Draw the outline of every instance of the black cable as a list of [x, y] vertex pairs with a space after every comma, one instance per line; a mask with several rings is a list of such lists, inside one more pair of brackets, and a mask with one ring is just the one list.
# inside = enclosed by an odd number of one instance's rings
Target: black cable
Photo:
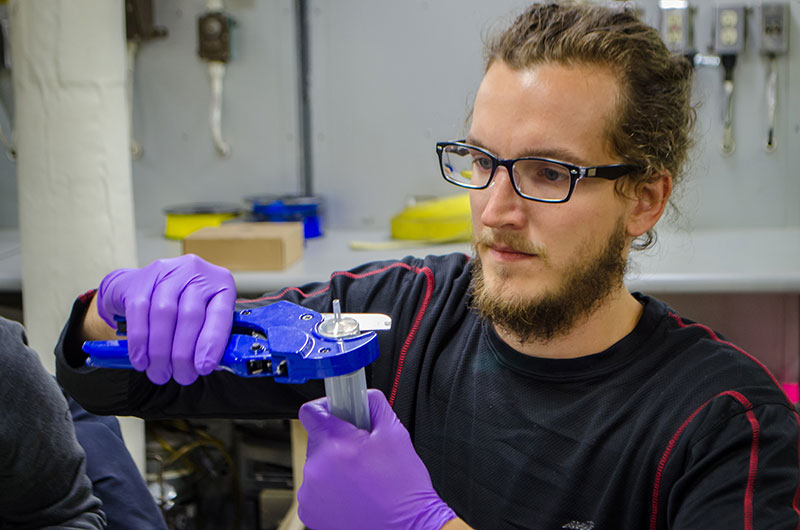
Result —
[[736, 54], [724, 54], [720, 56], [721, 63], [724, 69], [725, 81], [733, 81], [733, 72], [735, 67], [737, 56]]

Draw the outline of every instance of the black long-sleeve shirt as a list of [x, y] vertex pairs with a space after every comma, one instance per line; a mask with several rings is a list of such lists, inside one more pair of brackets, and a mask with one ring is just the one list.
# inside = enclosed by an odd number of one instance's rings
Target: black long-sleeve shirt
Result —
[[[534, 358], [511, 349], [469, 306], [470, 263], [466, 255], [453, 255], [368, 264], [348, 272], [334, 273], [329, 282], [286, 289], [239, 307], [263, 305], [283, 298], [322, 312], [330, 311], [332, 299], [338, 298], [347, 312], [381, 312], [393, 316], [392, 331], [379, 332], [381, 355], [368, 369], [369, 386], [381, 388], [408, 430], [440, 496], [470, 525], [478, 529], [520, 528], [602, 530], [639, 529], [800, 529], [800, 418], [774, 378], [759, 361], [704, 326], [688, 321], [660, 301], [636, 293], [645, 310], [634, 330], [607, 350], [571, 359]], [[135, 371], [85, 369], [75, 330], [85, 310], [87, 299], [78, 300], [57, 352], [60, 380], [87, 409], [101, 413], [134, 414], [149, 418], [182, 416], [263, 418], [295, 415], [300, 404], [323, 393], [320, 381], [294, 387], [217, 372], [185, 388], [172, 382], [159, 387]]]

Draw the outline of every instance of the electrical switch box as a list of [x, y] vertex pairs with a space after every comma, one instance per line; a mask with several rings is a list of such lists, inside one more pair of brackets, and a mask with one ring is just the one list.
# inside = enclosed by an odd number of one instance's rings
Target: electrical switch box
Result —
[[153, 0], [125, 0], [125, 15], [126, 35], [127, 41], [143, 41], [158, 38], [162, 38], [167, 36], [167, 32], [166, 28], [156, 26], [154, 22], [154, 11]]
[[231, 58], [231, 37], [233, 22], [227, 15], [221, 12], [213, 11], [200, 16], [198, 19], [198, 55], [205, 60], [211, 61], [228, 62]]
[[788, 36], [790, 23], [789, 13], [790, 7], [788, 3], [782, 2], [766, 2], [757, 7], [758, 31], [758, 47], [761, 54], [774, 55], [782, 54], [788, 52], [789, 42]]
[[10, 32], [10, 19], [7, 5], [0, 5], [0, 71], [10, 71], [11, 67]]
[[660, 18], [660, 29], [661, 35], [668, 49], [672, 52], [686, 55], [694, 51], [692, 15], [693, 11], [687, 0], [659, 0]]
[[744, 51], [746, 6], [737, 4], [721, 4], [714, 7], [714, 51], [719, 55], [736, 55]]
[[642, 9], [638, 6], [636, 1], [632, 0], [600, 0], [594, 3], [596, 3], [604, 7], [612, 9], [621, 12], [626, 12], [626, 11], [635, 13], [641, 17], [644, 13]]

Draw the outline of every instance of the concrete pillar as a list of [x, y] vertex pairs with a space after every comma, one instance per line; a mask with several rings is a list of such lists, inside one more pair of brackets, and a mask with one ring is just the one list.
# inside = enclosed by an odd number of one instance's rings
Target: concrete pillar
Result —
[[[32, 347], [39, 352], [47, 369], [54, 370], [52, 351], [76, 295], [97, 286], [105, 273], [116, 268], [137, 265], [132, 193], [128, 119], [126, 111], [124, 5], [123, 0], [11, 0], [9, 9], [15, 115], [24, 319]], [[144, 469], [144, 429], [141, 420], [123, 420], [123, 435], [140, 469]]]

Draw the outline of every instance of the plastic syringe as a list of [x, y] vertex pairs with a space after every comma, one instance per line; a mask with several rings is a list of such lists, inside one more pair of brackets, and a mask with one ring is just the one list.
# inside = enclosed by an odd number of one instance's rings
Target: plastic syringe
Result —
[[[330, 412], [341, 419], [349, 422], [361, 429], [370, 431], [371, 427], [365, 371], [363, 367], [347, 374], [324, 378], [324, 384]], [[340, 301], [336, 298], [333, 302], [333, 311], [334, 317], [321, 323], [317, 330], [320, 335], [332, 339], [342, 339], [338, 342], [343, 349], [343, 338], [351, 337], [360, 334], [359, 322], [352, 318], [342, 316]]]

